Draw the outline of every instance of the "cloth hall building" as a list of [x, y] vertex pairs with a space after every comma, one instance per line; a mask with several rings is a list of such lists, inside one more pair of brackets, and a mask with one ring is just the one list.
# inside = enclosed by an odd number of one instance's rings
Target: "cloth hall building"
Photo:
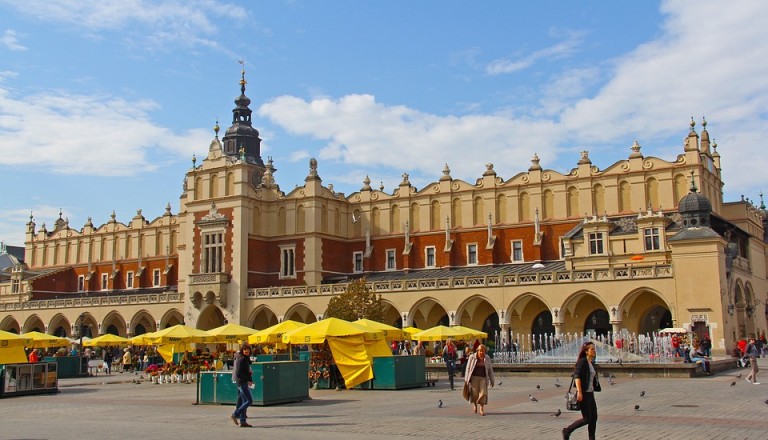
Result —
[[703, 122], [699, 131], [692, 120], [679, 151], [669, 151], [671, 160], [644, 156], [637, 141], [627, 149], [628, 158], [601, 169], [591, 161], [586, 150], [567, 174], [543, 168], [534, 154], [529, 167], [508, 179], [500, 177], [490, 162], [473, 183], [452, 178], [448, 165], [424, 188], [413, 187], [406, 173], [392, 193], [373, 188], [366, 176], [359, 191], [346, 195], [323, 185], [320, 165], [312, 158], [303, 184], [286, 193], [278, 186], [273, 162], [262, 160], [259, 132], [254, 126], [243, 74], [230, 128], [219, 138], [218, 124], [206, 156], [185, 173], [177, 214], [169, 204], [158, 218], [146, 219], [141, 211], [124, 222], [113, 216], [100, 226], [90, 220], [76, 228], [61, 217], [52, 225], [38, 225], [32, 216], [27, 224], [23, 259], [7, 255], [8, 264], [0, 270], [0, 329], [15, 332], [40, 331], [65, 336], [112, 334], [131, 336], [182, 323], [205, 330], [233, 321], [259, 330], [285, 319], [310, 322], [323, 318], [330, 297], [344, 291], [349, 281], [362, 276], [382, 299], [388, 325], [425, 327], [459, 324], [499, 334], [504, 341], [516, 334], [607, 332], [647, 333], [664, 327], [681, 327], [712, 336], [714, 353], [723, 355], [736, 339], [765, 333], [767, 309], [766, 209], [747, 200], [723, 201], [720, 155]]

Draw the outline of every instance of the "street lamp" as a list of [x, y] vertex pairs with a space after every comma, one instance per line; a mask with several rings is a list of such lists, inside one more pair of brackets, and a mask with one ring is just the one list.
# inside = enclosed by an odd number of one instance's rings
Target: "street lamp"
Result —
[[85, 330], [84, 320], [85, 314], [81, 313], [78, 318], [79, 324], [79, 346], [80, 368], [80, 373], [81, 375], [85, 373], [84, 365], [83, 365], [85, 361], [83, 355], [83, 338]]

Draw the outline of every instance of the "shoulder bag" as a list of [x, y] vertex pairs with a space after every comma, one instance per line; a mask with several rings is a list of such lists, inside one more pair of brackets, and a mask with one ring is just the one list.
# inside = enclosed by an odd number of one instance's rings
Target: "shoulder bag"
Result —
[[568, 390], [565, 395], [566, 406], [567, 410], [574, 411], [581, 411], [581, 403], [577, 399], [577, 393], [573, 388], [575, 381], [575, 377], [573, 376]]

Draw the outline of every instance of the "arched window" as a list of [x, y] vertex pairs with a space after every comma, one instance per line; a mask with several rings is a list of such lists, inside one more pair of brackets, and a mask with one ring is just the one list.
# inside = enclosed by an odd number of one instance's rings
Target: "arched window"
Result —
[[597, 215], [601, 215], [606, 212], [605, 203], [605, 189], [601, 184], [596, 184], [593, 188], [593, 204], [594, 210], [593, 214]]
[[401, 228], [400, 209], [398, 205], [393, 205], [391, 209], [391, 233], [397, 233], [401, 232]]
[[633, 211], [633, 208], [631, 204], [631, 184], [626, 181], [622, 181], [619, 185], [619, 211], [624, 212]]
[[658, 181], [654, 178], [649, 178], [646, 183], [646, 205], [644, 208], [650, 207], [655, 210], [659, 210], [659, 186]]
[[507, 223], [507, 198], [505, 194], [500, 194], [496, 200], [496, 209], [497, 223]]
[[571, 186], [568, 190], [567, 201], [567, 217], [579, 217], [583, 214], [579, 208], [579, 190], [575, 187]]
[[519, 198], [519, 210], [518, 208], [520, 222], [530, 222], [532, 217], [530, 210], [530, 195], [526, 192], [521, 192]]
[[452, 211], [451, 220], [451, 227], [456, 228], [454, 227], [459, 227], [462, 225], [461, 216], [462, 216], [461, 201], [459, 198], [455, 198], [452, 202], [451, 211]]
[[440, 219], [441, 215], [440, 202], [436, 200], [433, 200], [430, 206], [430, 230], [440, 229], [441, 225]]
[[550, 190], [545, 190], [542, 196], [542, 219], [550, 219], [555, 217], [554, 210], [554, 193]]
[[473, 224], [476, 225], [485, 224], [484, 207], [484, 202], [483, 198], [478, 196], [474, 198], [473, 203]]
[[419, 207], [418, 203], [415, 202], [410, 205], [410, 221], [409, 225], [410, 231], [420, 230], [420, 222]]

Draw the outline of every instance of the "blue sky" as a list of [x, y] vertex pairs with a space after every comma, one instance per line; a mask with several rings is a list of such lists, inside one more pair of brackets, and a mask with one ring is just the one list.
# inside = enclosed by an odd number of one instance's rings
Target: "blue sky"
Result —
[[602, 1], [337, 1], [101, 0], [26, 2], [0, 0], [0, 240], [13, 245], [23, 245], [25, 225], [32, 211], [37, 225], [52, 225], [61, 210], [77, 230], [91, 217], [97, 226], [108, 221], [114, 209], [118, 221], [128, 222], [140, 208], [149, 220], [162, 215], [168, 202], [176, 214], [183, 176], [194, 154], [204, 158], [218, 117], [223, 130], [230, 124], [234, 98], [239, 94], [240, 58], [244, 59], [255, 124], [263, 139], [262, 158], [273, 157], [277, 182], [285, 192], [304, 182], [310, 157], [316, 157], [323, 182], [348, 195], [360, 189], [366, 176], [390, 193], [406, 171], [417, 189], [438, 179], [446, 162], [454, 178], [475, 182], [490, 161], [504, 180], [526, 170], [535, 152], [543, 167], [566, 173], [577, 164], [580, 150], [588, 150], [594, 165], [603, 168], [627, 157], [636, 138], [644, 155], [673, 160], [681, 153], [691, 116], [699, 125], [704, 115], [723, 161], [726, 200], [759, 199], [768, 165], [763, 144], [768, 137], [768, 25], [768, 9], [759, 1], [652, 1], [632, 2]]

